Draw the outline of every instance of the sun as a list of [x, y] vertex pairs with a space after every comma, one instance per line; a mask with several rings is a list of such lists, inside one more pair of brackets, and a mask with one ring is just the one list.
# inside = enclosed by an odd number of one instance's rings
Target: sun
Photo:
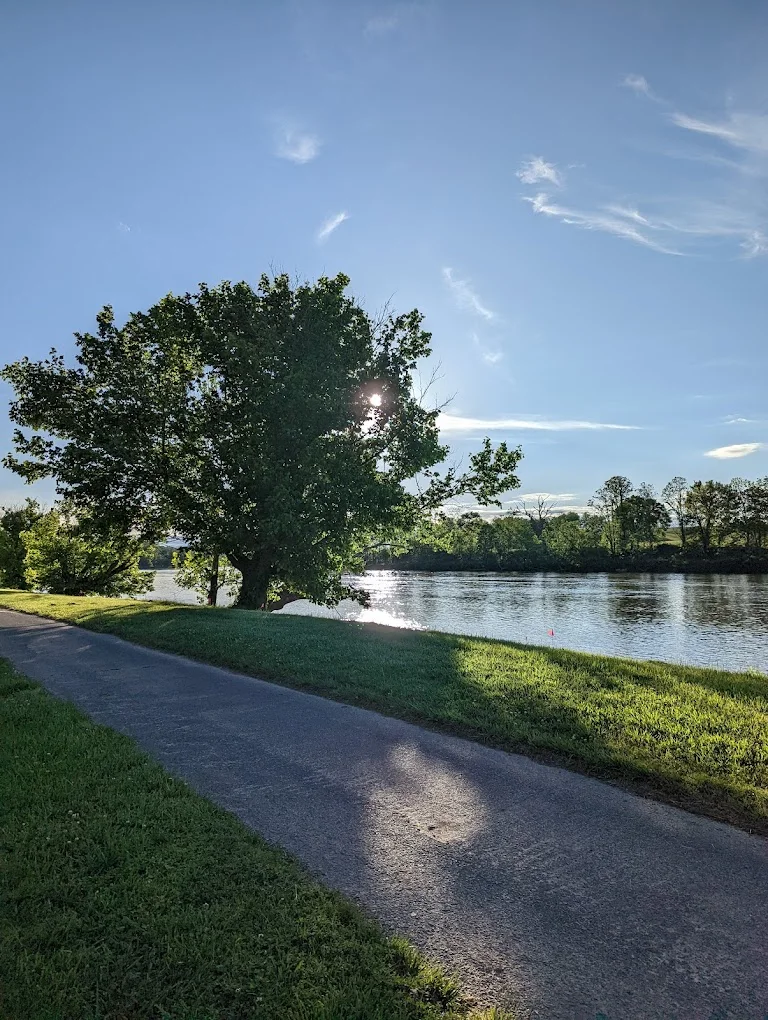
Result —
[[369, 396], [369, 402], [371, 406], [376, 407], [380, 407], [382, 403], [382, 395], [378, 393], [374, 393]]

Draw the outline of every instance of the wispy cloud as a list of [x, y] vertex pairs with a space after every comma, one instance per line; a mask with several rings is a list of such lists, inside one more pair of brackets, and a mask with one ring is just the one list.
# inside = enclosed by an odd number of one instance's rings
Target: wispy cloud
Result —
[[400, 24], [400, 15], [393, 11], [392, 13], [374, 16], [367, 20], [364, 27], [364, 34], [370, 36], [380, 36], [385, 35], [395, 30]]
[[117, 229], [122, 233], [131, 233], [131, 227], [125, 223], [120, 220], [117, 225]]
[[627, 220], [632, 221], [640, 225], [651, 227], [652, 223], [636, 209], [632, 207], [624, 206], [617, 204], [610, 204], [604, 207], [606, 211]]
[[584, 502], [574, 502], [580, 497], [573, 493], [562, 493], [536, 492], [521, 494], [514, 499], [502, 502], [504, 507], [519, 510], [521, 504], [526, 503], [535, 505], [541, 500], [545, 502], [550, 509], [550, 516], [557, 516], [567, 513], [574, 513], [582, 514], [592, 512], [592, 508]]
[[766, 444], [757, 442], [752, 443], [736, 444], [717, 448], [706, 452], [705, 456], [716, 459], [733, 459], [742, 458], [750, 455], [765, 447]]
[[578, 209], [558, 203], [542, 192], [534, 196], [523, 196], [523, 200], [530, 203], [534, 211], [584, 229], [601, 231], [621, 237], [665, 254], [680, 256], [698, 254], [702, 242], [733, 241], [738, 243], [743, 258], [753, 258], [768, 251], [768, 236], [755, 226], [749, 213], [727, 204], [703, 200], [688, 200], [675, 209], [672, 216], [644, 214], [634, 207], [614, 203], [593, 209]]
[[669, 116], [675, 125], [686, 130], [713, 137], [734, 147], [757, 153], [768, 153], [768, 115], [731, 112], [726, 120], [722, 121], [699, 119], [680, 112], [673, 112]]
[[754, 230], [743, 239], [740, 243], [745, 258], [753, 258], [768, 252], [768, 237], [759, 230]]
[[552, 202], [546, 193], [542, 192], [533, 197], [524, 196], [524, 201], [529, 202], [534, 212], [558, 219], [563, 223], [594, 231], [601, 231], [618, 236], [666, 254], [681, 255], [680, 251], [666, 245], [663, 241], [650, 236], [649, 232], [640, 229], [640, 225], [647, 226], [651, 229], [657, 229], [636, 210], [615, 206], [607, 206], [601, 209], [591, 210], [579, 210]]
[[555, 164], [546, 162], [542, 157], [534, 157], [521, 164], [515, 175], [525, 184], [536, 184], [544, 181], [549, 182], [557, 187], [562, 187], [563, 179]]
[[477, 333], [472, 333], [472, 341], [475, 347], [477, 347], [484, 362], [489, 365], [494, 365], [504, 359], [504, 352], [497, 349], [492, 349], [486, 346]]
[[486, 350], [482, 352], [482, 358], [484, 362], [490, 365], [494, 365], [503, 360], [504, 356], [503, 352], [497, 351]]
[[724, 418], [721, 423], [727, 425], [746, 425], [763, 427], [768, 425], [768, 416], [763, 415], [758, 417], [750, 417], [731, 415]]
[[637, 74], [626, 74], [620, 83], [624, 87], [628, 88], [638, 94], [659, 102], [659, 97], [654, 93], [645, 77]]
[[321, 243], [327, 239], [329, 235], [335, 231], [341, 224], [349, 218], [349, 214], [345, 211], [341, 211], [327, 219], [320, 227], [316, 235], [317, 242]]
[[[449, 516], [456, 516], [467, 513], [475, 513], [486, 519], [493, 519], [513, 512], [519, 504], [519, 500], [531, 497], [520, 496], [515, 499], [502, 501], [501, 509], [490, 507], [483, 507], [474, 502], [459, 500], [444, 504], [443, 511]], [[580, 514], [593, 512], [592, 508], [585, 504], [558, 504], [552, 510], [552, 516], [557, 516], [561, 514], [575, 512]]]
[[322, 143], [316, 135], [304, 132], [290, 126], [282, 125], [279, 129], [275, 152], [280, 158], [286, 159], [298, 164], [303, 164], [311, 161], [318, 155]]
[[565, 493], [555, 494], [547, 492], [534, 492], [521, 494], [514, 500], [508, 502], [512, 504], [522, 501], [536, 501], [540, 499], [549, 502], [559, 502], [568, 500], [572, 500], [576, 497], [574, 493]]
[[[703, 170], [677, 194], [647, 195], [640, 200], [627, 201], [625, 192], [617, 190], [617, 199], [594, 207], [592, 202], [574, 199], [562, 204], [549, 198], [550, 187], [534, 196], [523, 196], [535, 212], [583, 229], [608, 233], [665, 254], [702, 256], [724, 252], [748, 260], [768, 254], [768, 114], [731, 109], [718, 116], [697, 116], [671, 108], [671, 104], [653, 91], [644, 75], [627, 73], [620, 85], [667, 108], [662, 120], [688, 136], [689, 142], [672, 152], [665, 143], [663, 157], [692, 159], [713, 166], [710, 175]], [[517, 174], [522, 182], [565, 186], [556, 168], [539, 157], [525, 163]]]
[[[699, 150], [683, 154], [690, 158], [710, 163], [720, 172], [722, 197], [688, 204], [687, 223], [682, 226], [691, 233], [706, 237], [732, 238], [738, 241], [743, 258], [751, 259], [768, 253], [768, 206], [765, 200], [765, 186], [768, 179], [768, 115], [732, 110], [722, 119], [696, 117], [677, 111], [668, 114], [672, 124], [696, 137], [701, 142], [715, 142], [721, 151]], [[728, 156], [721, 155], [725, 146]]]
[[430, 15], [431, 3], [427, 0], [404, 0], [392, 4], [389, 8], [369, 17], [364, 23], [363, 34], [370, 38], [385, 37], [393, 33], [405, 31], [414, 26], [421, 19]]
[[443, 267], [442, 274], [444, 279], [451, 290], [459, 307], [473, 312], [488, 321], [494, 320], [496, 316], [494, 312], [484, 305], [477, 294], [472, 288], [469, 281], [456, 278], [454, 271], [451, 267]]
[[437, 420], [438, 428], [445, 433], [458, 434], [472, 434], [503, 431], [534, 430], [546, 431], [603, 430], [638, 430], [639, 426], [613, 424], [576, 420], [556, 420], [536, 417], [520, 418], [484, 419], [441, 413]]

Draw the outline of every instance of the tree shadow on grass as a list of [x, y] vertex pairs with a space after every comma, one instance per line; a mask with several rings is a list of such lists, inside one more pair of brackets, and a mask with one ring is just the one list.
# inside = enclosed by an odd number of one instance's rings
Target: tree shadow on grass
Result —
[[[106, 600], [103, 606], [85, 606], [77, 615], [80, 625], [145, 645], [365, 707], [626, 786], [633, 791], [757, 831], [768, 832], [768, 799], [763, 778], [768, 767], [768, 736], [760, 712], [767, 682], [755, 677], [646, 662], [605, 658], [568, 651], [367, 624], [234, 610]], [[734, 698], [734, 717], [707, 699], [707, 691]], [[708, 713], [722, 724], [717, 732], [709, 731]], [[702, 699], [691, 698], [690, 685], [701, 690]], [[672, 718], [685, 713], [689, 702], [690, 720]], [[694, 720], [695, 711], [703, 705], [702, 719]], [[45, 612], [45, 596], [35, 603]], [[688, 727], [676, 735], [673, 725]]]

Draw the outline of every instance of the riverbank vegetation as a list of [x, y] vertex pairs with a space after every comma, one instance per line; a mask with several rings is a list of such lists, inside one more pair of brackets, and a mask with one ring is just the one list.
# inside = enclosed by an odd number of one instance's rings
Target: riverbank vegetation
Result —
[[476, 638], [299, 617], [99, 598], [77, 599], [3, 590], [0, 605], [66, 621], [152, 647], [184, 655], [445, 730], [510, 751], [516, 751], [608, 780], [685, 808], [768, 834], [768, 677], [760, 674], [732, 673], [662, 663], [634, 661]]
[[652, 486], [644, 483], [635, 488], [627, 477], [615, 476], [603, 483], [584, 514], [558, 513], [555, 504], [543, 497], [530, 504], [522, 502], [512, 511], [489, 519], [471, 511], [457, 516], [438, 513], [386, 541], [371, 544], [365, 554], [366, 566], [430, 571], [464, 569], [479, 570], [653, 571], [768, 573], [768, 478], [751, 481], [737, 478], [728, 483], [697, 481], [690, 485], [680, 476], [671, 481], [658, 497]]
[[131, 740], [91, 721], [69, 704], [58, 701], [0, 661], [0, 799], [4, 814], [0, 927], [1, 1019], [13, 1020], [109, 1020], [149, 1016], [174, 1020], [269, 1020], [279, 1017], [325, 1020], [452, 1020], [470, 1014], [455, 985], [402, 940], [389, 940], [358, 909], [312, 880], [289, 856], [249, 831], [233, 816], [209, 803], [140, 752]]

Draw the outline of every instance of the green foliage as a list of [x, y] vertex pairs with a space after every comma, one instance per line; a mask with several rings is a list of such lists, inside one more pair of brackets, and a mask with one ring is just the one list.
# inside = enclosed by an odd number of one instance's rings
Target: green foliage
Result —
[[691, 485], [686, 498], [686, 507], [698, 530], [699, 541], [704, 551], [709, 552], [715, 533], [721, 536], [725, 533], [724, 516], [727, 505], [726, 499], [727, 489], [723, 483], [712, 481], [703, 482], [697, 481]]
[[548, 552], [566, 564], [575, 566], [586, 550], [599, 548], [601, 539], [601, 527], [590, 526], [599, 523], [596, 518], [586, 514], [582, 520], [577, 513], [569, 513], [553, 517], [547, 521], [543, 535], [544, 542]]
[[688, 483], [684, 477], [676, 476], [662, 488], [662, 499], [665, 507], [676, 520], [680, 535], [682, 548], [686, 546], [688, 526], [691, 522], [691, 516], [687, 506]]
[[223, 590], [234, 597], [239, 589], [241, 578], [240, 572], [230, 565], [220, 553], [215, 555], [186, 549], [174, 551], [172, 563], [176, 570], [175, 581], [180, 587], [195, 591], [201, 604], [216, 605], [218, 593]]
[[151, 569], [155, 570], [166, 569], [170, 569], [173, 565], [173, 558], [174, 554], [177, 550], [175, 546], [168, 545], [160, 543], [154, 546], [150, 546], [140, 559], [140, 565], [141, 569]]
[[535, 531], [534, 525], [528, 520], [521, 519], [507, 513], [493, 521], [486, 521], [481, 532], [481, 548], [493, 553], [500, 559], [512, 554], [525, 553], [537, 553], [541, 548], [541, 542]]
[[768, 544], [768, 477], [751, 481], [736, 477], [730, 483], [706, 482], [694, 482], [687, 495], [687, 507], [696, 524], [702, 545], [708, 547], [713, 542], [720, 546], [733, 545], [742, 545], [746, 548], [761, 549]]
[[141, 542], [114, 529], [109, 534], [100, 523], [98, 528], [88, 513], [75, 513], [71, 506], [63, 505], [42, 514], [21, 537], [26, 548], [25, 565], [25, 579], [28, 586], [52, 593], [81, 596], [92, 594], [106, 596], [141, 594], [151, 589], [155, 575], [139, 571], [139, 558], [143, 550]]
[[[347, 293], [347, 276], [292, 287], [287, 276], [262, 277], [255, 290], [245, 283], [201, 286], [196, 294], [170, 296], [118, 327], [108, 306], [97, 316], [98, 335], [77, 334], [77, 367], [71, 369], [57, 353], [38, 363], [24, 359], [5, 368], [2, 376], [14, 386], [11, 420], [31, 432], [14, 432], [15, 452], [4, 463], [28, 480], [54, 475], [60, 492], [109, 526], [155, 542], [171, 531], [183, 536], [194, 549], [221, 550], [242, 575], [239, 604], [268, 609], [270, 589], [283, 588], [328, 605], [355, 593], [341, 583], [341, 571], [364, 535], [413, 528], [421, 518], [457, 495], [470, 494], [483, 504], [496, 504], [500, 493], [519, 485], [515, 472], [522, 452], [486, 441], [462, 475], [454, 468], [438, 471], [449, 450], [439, 440], [436, 410], [426, 410], [413, 395], [412, 377], [418, 362], [430, 354], [430, 338], [417, 311], [373, 321]], [[420, 486], [405, 484], [420, 477]]]
[[612, 554], [620, 553], [624, 550], [626, 542], [625, 523], [622, 513], [622, 504], [632, 491], [632, 484], [626, 476], [615, 475], [605, 481], [590, 501], [590, 505], [603, 521], [603, 536]]
[[[557, 513], [556, 505], [543, 494], [534, 508], [521, 504], [515, 512], [484, 519], [475, 511], [452, 517], [440, 514], [410, 531], [402, 529], [392, 544], [374, 546], [366, 555], [368, 564], [425, 570], [465, 569], [500, 570], [609, 570], [613, 569], [765, 572], [768, 568], [768, 479], [697, 482], [690, 485], [679, 475], [664, 487], [661, 500], [646, 482], [635, 488], [626, 476], [613, 476], [602, 485], [592, 500], [590, 513]], [[669, 544], [669, 530], [673, 517], [677, 522], [680, 546]]]
[[40, 506], [35, 500], [27, 499], [23, 506], [0, 508], [0, 583], [8, 588], [24, 589], [28, 587], [25, 564], [26, 549], [22, 535], [31, 528], [40, 517], [42, 513]]
[[432, 523], [429, 539], [432, 548], [442, 551], [461, 560], [477, 556], [481, 557], [491, 566], [494, 562], [501, 565], [510, 554], [534, 552], [539, 549], [540, 543], [530, 522], [508, 514], [486, 521], [477, 512], [468, 512], [455, 517], [440, 514]]
[[651, 547], [664, 536], [671, 523], [670, 515], [666, 508], [650, 493], [644, 494], [638, 492], [624, 499], [617, 513], [617, 517], [625, 548], [635, 549], [644, 545]]

